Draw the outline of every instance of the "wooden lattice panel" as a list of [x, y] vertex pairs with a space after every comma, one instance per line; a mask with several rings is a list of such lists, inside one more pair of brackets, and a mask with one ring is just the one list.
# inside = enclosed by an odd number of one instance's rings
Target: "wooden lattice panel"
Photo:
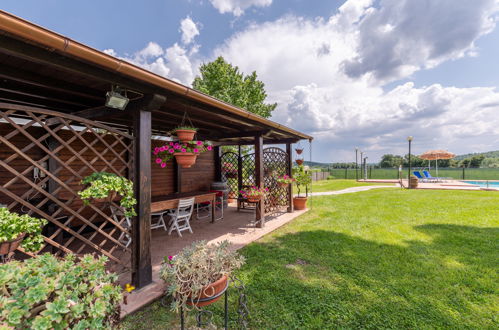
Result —
[[[279, 148], [271, 147], [264, 149], [263, 154], [264, 180], [264, 187], [269, 188], [269, 192], [266, 196], [265, 201], [265, 214], [269, 214], [281, 211], [291, 203], [289, 199], [288, 188], [283, 188], [278, 185], [276, 179], [277, 177], [288, 173], [287, 153]], [[255, 176], [255, 154], [253, 153], [242, 157], [242, 168], [241, 172], [242, 176], [242, 186], [244, 187], [256, 185]]]
[[276, 180], [277, 176], [282, 176], [288, 173], [287, 153], [279, 148], [273, 147], [264, 149], [263, 155], [264, 163], [264, 186], [269, 189], [269, 191], [265, 199], [265, 214], [269, 214], [281, 211], [290, 204], [290, 200], [289, 202], [288, 188], [283, 188], [279, 186]]
[[[29, 107], [5, 104], [0, 104], [0, 204], [6, 205], [10, 210], [48, 219], [49, 224], [43, 229], [45, 244], [41, 250], [31, 255], [48, 251], [57, 254], [73, 252], [77, 254], [94, 252], [108, 256], [113, 261], [125, 265], [129, 259], [122, 255], [131, 253], [119, 239], [122, 233], [129, 233], [124, 218], [115, 220], [110, 214], [109, 204], [99, 203], [83, 204], [77, 193], [83, 188], [80, 184], [81, 179], [94, 172], [103, 171], [114, 173], [128, 177], [132, 176], [132, 163], [133, 137], [128, 134], [95, 122], [62, 113]], [[39, 172], [37, 177], [35, 171]]]
[[231, 152], [226, 152], [221, 155], [221, 168], [222, 180], [226, 182], [229, 189], [229, 198], [237, 198], [238, 194], [238, 154]]

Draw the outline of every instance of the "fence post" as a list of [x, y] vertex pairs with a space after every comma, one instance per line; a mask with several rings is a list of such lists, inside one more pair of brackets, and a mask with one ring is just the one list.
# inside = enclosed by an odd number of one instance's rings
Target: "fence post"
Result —
[[465, 180], [465, 167], [463, 167], [462, 172], [462, 179]]
[[369, 169], [369, 179], [373, 178], [372, 177], [372, 165]]

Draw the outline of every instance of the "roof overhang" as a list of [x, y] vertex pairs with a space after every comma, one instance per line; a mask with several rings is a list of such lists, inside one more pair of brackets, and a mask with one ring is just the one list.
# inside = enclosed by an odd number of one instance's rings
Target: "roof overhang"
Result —
[[3, 80], [0, 90], [6, 97], [0, 97], [1, 102], [11, 101], [19, 104], [36, 105], [91, 118], [108, 123], [130, 127], [134, 123], [129, 112], [110, 109], [103, 106], [106, 92], [112, 84], [118, 84], [136, 92], [137, 99], [146, 94], [161, 94], [168, 100], [153, 113], [153, 129], [160, 134], [172, 129], [181, 119], [184, 113], [188, 113], [194, 125], [200, 127], [200, 136], [227, 144], [243, 144], [252, 142], [255, 136], [263, 135], [267, 143], [292, 143], [304, 139], [313, 140], [310, 136], [242, 109], [236, 107], [132, 64], [104, 53], [3, 11], [0, 11], [0, 61], [6, 64], [0, 75]]

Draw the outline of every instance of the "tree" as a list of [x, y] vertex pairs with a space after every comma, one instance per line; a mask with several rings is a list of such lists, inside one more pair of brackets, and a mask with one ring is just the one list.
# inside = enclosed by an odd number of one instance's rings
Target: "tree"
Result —
[[244, 75], [240, 72], [238, 67], [226, 62], [223, 57], [218, 57], [215, 61], [201, 65], [200, 70], [200, 75], [195, 78], [192, 85], [194, 89], [214, 97], [218, 99], [266, 118], [270, 117], [272, 112], [276, 107], [277, 103], [269, 104], [265, 103], [267, 96], [264, 88], [265, 86], [263, 82], [257, 79], [257, 75], [255, 71], [248, 75]]
[[384, 154], [386, 155], [383, 155], [379, 164], [380, 168], [396, 168], [400, 165], [403, 164], [403, 159], [401, 156], [389, 154]]

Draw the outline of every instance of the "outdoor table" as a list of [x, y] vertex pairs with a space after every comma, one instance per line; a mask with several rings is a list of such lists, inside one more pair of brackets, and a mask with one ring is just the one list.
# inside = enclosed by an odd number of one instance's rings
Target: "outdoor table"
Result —
[[212, 206], [211, 211], [211, 222], [213, 223], [215, 220], [215, 214], [216, 192], [198, 191], [193, 191], [195, 192], [177, 193], [168, 195], [158, 196], [152, 198], [151, 209], [151, 213], [156, 213], [167, 210], [171, 209], [175, 209], [178, 207], [178, 203], [180, 199], [186, 199], [194, 197], [195, 198], [194, 203], [196, 204], [206, 202], [210, 202]]

